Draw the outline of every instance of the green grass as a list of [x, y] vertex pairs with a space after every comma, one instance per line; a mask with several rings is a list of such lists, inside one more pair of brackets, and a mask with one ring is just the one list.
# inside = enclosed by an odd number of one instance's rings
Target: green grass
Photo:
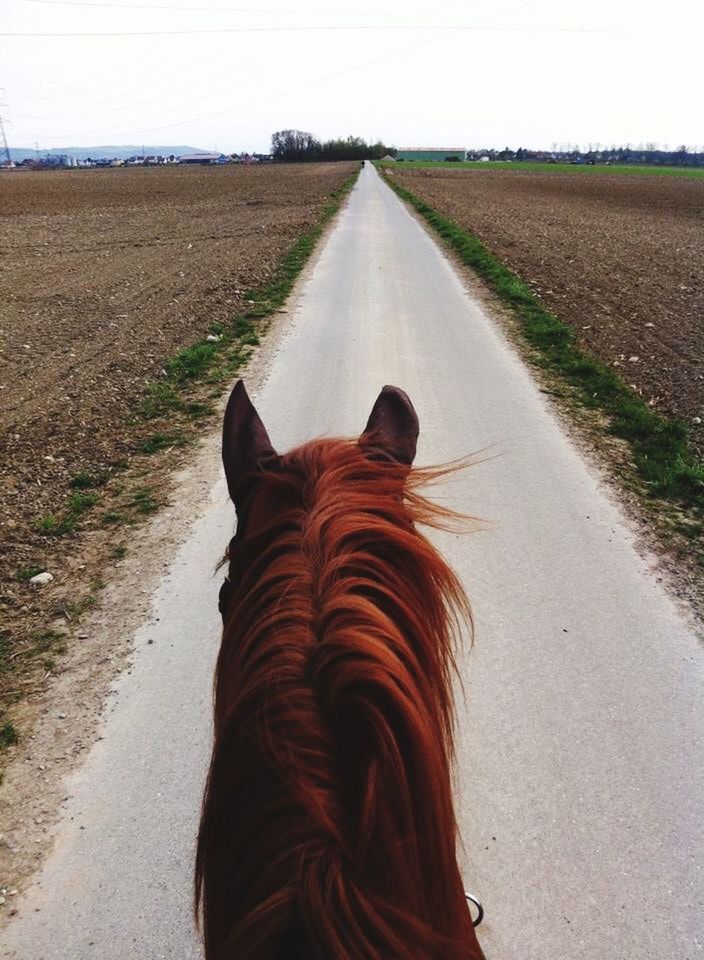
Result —
[[56, 648], [58, 643], [60, 648], [65, 642], [65, 635], [55, 630], [48, 629], [46, 630], [35, 631], [33, 635], [34, 644], [32, 650], [32, 655], [44, 654]]
[[0, 632], [0, 673], [4, 672], [10, 664], [10, 658], [12, 650], [9, 640], [9, 631], [4, 630]]
[[130, 504], [137, 513], [146, 515], [154, 512], [158, 509], [159, 503], [153, 498], [151, 488], [146, 487], [141, 489], [134, 491], [131, 497]]
[[172, 447], [185, 445], [186, 441], [180, 433], [170, 434], [157, 433], [142, 442], [139, 448], [140, 452], [147, 455], [151, 455], [156, 453], [161, 450]]
[[515, 171], [533, 171], [561, 173], [592, 173], [704, 178], [704, 168], [662, 167], [635, 165], [580, 164], [558, 163], [554, 164], [532, 161], [495, 162], [467, 161], [450, 162], [444, 161], [377, 161], [380, 166], [387, 166], [401, 170], [405, 168], [436, 168], [465, 169], [500, 172]]
[[169, 378], [182, 386], [188, 380], [201, 378], [210, 365], [214, 357], [218, 352], [219, 342], [205, 341], [184, 349], [166, 363], [166, 370]]
[[165, 381], [159, 381], [148, 385], [146, 389], [140, 412], [144, 419], [155, 419], [173, 411], [179, 411], [183, 409], [183, 402], [173, 385]]
[[0, 749], [4, 750], [8, 747], [15, 744], [19, 741], [19, 736], [17, 731], [12, 722], [8, 721], [0, 727]]
[[196, 421], [204, 419], [211, 415], [213, 411], [213, 404], [206, 402], [189, 402], [184, 405], [185, 412], [191, 419]]
[[73, 493], [69, 499], [69, 511], [75, 518], [84, 513], [99, 500], [98, 494], [94, 493]]
[[26, 582], [30, 580], [35, 576], [42, 572], [44, 568], [31, 565], [27, 567], [19, 568], [16, 573], [16, 576], [19, 581]]
[[119, 525], [127, 522], [127, 518], [121, 513], [114, 511], [108, 511], [102, 514], [101, 521], [103, 525]]
[[104, 486], [107, 482], [109, 478], [109, 474], [106, 470], [95, 474], [91, 474], [83, 472], [76, 474], [69, 482], [69, 486], [73, 489], [81, 490]]
[[72, 531], [75, 527], [75, 522], [72, 517], [68, 514], [63, 517], [60, 517], [54, 514], [48, 514], [35, 518], [33, 524], [34, 528], [37, 532], [46, 536], [59, 536]]
[[97, 597], [92, 593], [88, 593], [86, 596], [72, 606], [72, 613], [75, 618], [80, 618], [85, 612], [93, 607], [97, 602]]
[[72, 493], [69, 497], [67, 507], [63, 515], [49, 514], [35, 518], [33, 525], [36, 531], [46, 536], [59, 537], [74, 531], [78, 520], [93, 506], [99, 501], [99, 494], [94, 492], [84, 493], [79, 491]]
[[[7, 638], [0, 634], [0, 672], [8, 672], [12, 668], [16, 668], [20, 662], [28, 663], [41, 661], [45, 669], [54, 669], [54, 656], [66, 653], [66, 634], [50, 629], [41, 629], [31, 632], [31, 642], [15, 651], [11, 657], [10, 652], [11, 648]], [[18, 741], [12, 738], [12, 724], [6, 724], [0, 731], [0, 749]]]
[[704, 514], [704, 466], [688, 445], [687, 427], [681, 422], [664, 417], [652, 411], [609, 367], [588, 355], [578, 345], [572, 328], [542, 307], [530, 289], [483, 246], [481, 242], [392, 180], [386, 180], [399, 196], [413, 206], [465, 263], [474, 269], [517, 315], [525, 338], [538, 352], [542, 365], [559, 374], [572, 385], [585, 405], [603, 411], [609, 418], [608, 432], [629, 442], [637, 472], [653, 495]]

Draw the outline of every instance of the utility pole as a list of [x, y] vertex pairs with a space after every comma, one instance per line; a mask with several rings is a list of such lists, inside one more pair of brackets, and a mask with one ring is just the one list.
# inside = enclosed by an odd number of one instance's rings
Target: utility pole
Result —
[[0, 114], [0, 132], [2, 136], [2, 140], [4, 145], [4, 150], [6, 155], [7, 163], [8, 167], [12, 165], [11, 156], [5, 132], [2, 116]]
[[[7, 141], [2, 115], [0, 113], [0, 132], [2, 139], [8, 167], [12, 165], [11, 155]], [[0, 88], [0, 107], [6, 107], [5, 98], [5, 92], [4, 88]]]

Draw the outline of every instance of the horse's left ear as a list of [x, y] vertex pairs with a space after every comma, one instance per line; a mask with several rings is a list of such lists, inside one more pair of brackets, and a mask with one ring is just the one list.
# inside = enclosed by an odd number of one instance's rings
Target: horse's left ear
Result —
[[277, 456], [264, 425], [248, 395], [243, 381], [239, 380], [232, 391], [226, 408], [223, 427], [222, 448], [222, 455], [230, 496], [237, 507], [237, 497], [243, 480]]
[[374, 405], [365, 429], [359, 439], [358, 443], [369, 457], [389, 459], [410, 466], [415, 458], [419, 426], [417, 414], [407, 394], [398, 387], [388, 385], [383, 387]]

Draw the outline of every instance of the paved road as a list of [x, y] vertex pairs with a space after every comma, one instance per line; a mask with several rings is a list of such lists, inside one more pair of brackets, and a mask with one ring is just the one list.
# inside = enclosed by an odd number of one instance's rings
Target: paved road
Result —
[[[619, 512], [554, 419], [522, 365], [431, 240], [369, 168], [362, 177], [303, 290], [298, 311], [257, 401], [275, 444], [282, 449], [318, 433], [359, 433], [381, 384], [394, 382], [409, 391], [422, 422], [418, 462], [442, 461], [496, 443], [502, 455], [477, 466], [446, 489], [447, 501], [491, 520], [491, 528], [471, 536], [435, 538], [462, 575], [472, 599], [477, 627], [475, 650], [462, 658], [466, 699], [459, 701], [458, 795], [468, 886], [484, 900], [487, 914], [483, 938], [488, 960], [692, 960], [703, 955], [703, 650], [636, 551]], [[190, 921], [190, 882], [194, 830], [207, 752], [210, 681], [218, 630], [212, 565], [233, 521], [220, 483], [156, 595], [154, 617], [138, 634], [134, 669], [120, 681], [100, 741], [71, 785], [72, 799], [45, 872], [7, 936], [5, 955], [31, 960], [198, 958]]]

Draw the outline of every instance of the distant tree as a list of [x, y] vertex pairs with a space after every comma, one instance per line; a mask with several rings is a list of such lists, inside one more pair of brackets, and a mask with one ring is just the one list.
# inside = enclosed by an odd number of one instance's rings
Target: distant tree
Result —
[[387, 148], [382, 142], [370, 145], [362, 138], [351, 135], [345, 138], [339, 138], [321, 142], [311, 133], [295, 130], [284, 130], [273, 133], [271, 151], [273, 160], [277, 162], [329, 161], [375, 159], [379, 159], [389, 153], [395, 156], [396, 148]]
[[484, 156], [492, 160], [499, 159], [507, 159], [514, 155], [516, 160], [546, 160], [553, 163], [559, 160], [577, 163], [593, 164], [597, 163], [618, 164], [673, 165], [704, 168], [704, 146], [700, 147], [681, 145], [675, 150], [669, 148], [667, 144], [661, 145], [654, 142], [641, 143], [636, 147], [630, 143], [625, 145], [593, 143], [581, 147], [577, 144], [553, 142], [556, 148], [550, 154], [542, 150], [534, 150], [520, 147], [513, 155], [508, 147], [501, 151], [491, 148], [485, 147], [480, 150], [468, 152], [468, 159], [478, 159]]
[[320, 144], [312, 133], [296, 130], [284, 130], [273, 133], [271, 143], [271, 151], [273, 159], [277, 162], [299, 162], [307, 160], [319, 159], [320, 149]]
[[688, 157], [688, 148], [686, 144], [682, 144], [676, 150], [673, 158], [676, 164], [681, 165], [687, 165]]

